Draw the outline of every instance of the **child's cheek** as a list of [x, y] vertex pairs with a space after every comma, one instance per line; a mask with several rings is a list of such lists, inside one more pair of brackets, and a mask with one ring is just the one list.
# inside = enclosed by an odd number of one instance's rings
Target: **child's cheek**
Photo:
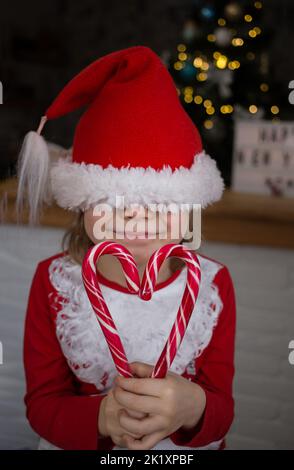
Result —
[[113, 239], [113, 216], [111, 211], [107, 210], [103, 210], [94, 212], [91, 208], [85, 212], [84, 219], [84, 224], [86, 232], [89, 237], [94, 243], [98, 243], [106, 238], [109, 240]]
[[184, 236], [188, 227], [188, 222], [189, 220], [186, 213], [182, 212], [183, 213], [169, 213], [167, 216], [167, 230], [168, 238], [169, 240], [173, 240], [174, 243], [180, 242]]

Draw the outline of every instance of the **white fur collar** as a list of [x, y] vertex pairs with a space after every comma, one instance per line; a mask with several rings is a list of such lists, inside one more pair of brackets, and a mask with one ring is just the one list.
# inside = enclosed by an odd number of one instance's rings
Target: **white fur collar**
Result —
[[[88, 298], [83, 284], [80, 265], [76, 263], [66, 254], [53, 260], [49, 267], [49, 275], [51, 283], [59, 295], [55, 298], [61, 307], [56, 318], [56, 332], [63, 352], [72, 370], [81, 381], [94, 384], [98, 390], [106, 392], [111, 388], [113, 380], [117, 373], [105, 339]], [[110, 287], [101, 285], [103, 295], [119, 331], [129, 362], [140, 361], [154, 365], [159, 357], [175, 318], [176, 313], [185, 284], [186, 276], [186, 266], [181, 273], [169, 284], [155, 291], [151, 300], [147, 302], [134, 295], [118, 291]], [[213, 282], [215, 275], [222, 266], [216, 262], [208, 259], [198, 254], [202, 274], [198, 298], [186, 332], [170, 370], [181, 375], [187, 367], [194, 368], [194, 359], [200, 355], [209, 343], [223, 305], [217, 287]]]

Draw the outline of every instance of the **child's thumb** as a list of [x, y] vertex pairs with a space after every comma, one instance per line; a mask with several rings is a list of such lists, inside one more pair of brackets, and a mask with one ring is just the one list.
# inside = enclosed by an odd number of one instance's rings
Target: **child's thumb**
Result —
[[152, 373], [153, 369], [153, 366], [150, 365], [145, 363], [139, 362], [134, 362], [130, 363], [131, 372], [138, 377], [145, 378], [150, 377]]

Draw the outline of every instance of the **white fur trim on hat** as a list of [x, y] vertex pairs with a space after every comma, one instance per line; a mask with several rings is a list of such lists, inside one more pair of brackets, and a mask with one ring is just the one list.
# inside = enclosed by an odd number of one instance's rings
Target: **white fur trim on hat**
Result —
[[61, 158], [53, 164], [50, 173], [52, 194], [59, 206], [71, 210], [85, 210], [99, 203], [106, 203], [117, 208], [117, 196], [124, 196], [123, 205], [136, 204], [146, 205], [151, 204], [201, 204], [202, 208], [220, 199], [224, 189], [224, 182], [216, 163], [209, 155], [203, 151], [195, 155], [193, 164], [190, 168], [180, 167], [174, 170], [167, 165], [159, 171], [151, 167], [146, 168], [129, 166], [117, 168], [110, 165], [106, 168], [95, 164], [78, 163], [72, 162], [71, 157]]

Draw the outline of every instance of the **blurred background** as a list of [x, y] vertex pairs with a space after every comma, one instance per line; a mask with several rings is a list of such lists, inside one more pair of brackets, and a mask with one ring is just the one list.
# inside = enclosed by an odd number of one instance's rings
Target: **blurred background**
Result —
[[[226, 189], [223, 199], [203, 212], [203, 240], [200, 251], [226, 264], [230, 271], [235, 285], [237, 301], [236, 375], [235, 382], [236, 416], [227, 440], [228, 449], [294, 449], [294, 366], [289, 359], [294, 339], [294, 93], [293, 27], [294, 5], [292, 0], [237, 1], [229, 0], [163, 0], [156, 2], [145, 0], [71, 2], [67, 0], [52, 0], [46, 3], [29, 0], [7, 2], [1, 7], [0, 26], [0, 103], [0, 222], [0, 449], [36, 448], [37, 437], [26, 422], [23, 400], [24, 382], [22, 359], [22, 339], [25, 308], [30, 284], [37, 262], [60, 251], [60, 239], [72, 216], [56, 207], [49, 207], [42, 217], [40, 226], [32, 227], [25, 222], [16, 225], [14, 208], [16, 191], [16, 161], [23, 137], [28, 130], [36, 129], [41, 115], [65, 84], [84, 67], [99, 57], [115, 50], [136, 45], [148, 45], [159, 55], [173, 77], [183, 106], [200, 131], [205, 149], [217, 162], [225, 181]], [[80, 112], [76, 112], [47, 124], [44, 134], [48, 142], [70, 148]]]

